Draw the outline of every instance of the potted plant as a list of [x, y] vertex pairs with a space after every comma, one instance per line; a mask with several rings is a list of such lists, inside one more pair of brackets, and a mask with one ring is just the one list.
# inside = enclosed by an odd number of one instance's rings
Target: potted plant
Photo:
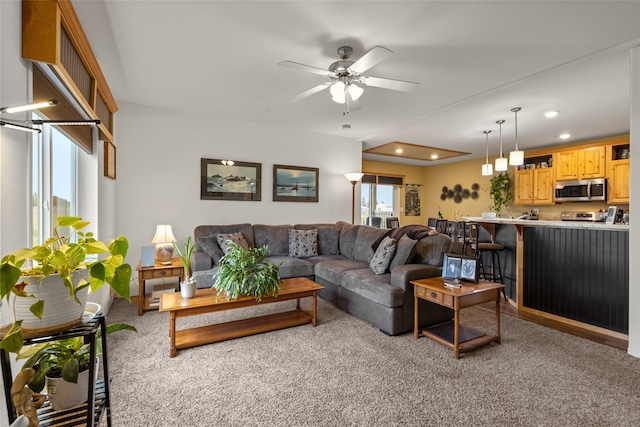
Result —
[[[40, 245], [15, 251], [3, 257], [0, 263], [0, 298], [6, 299], [14, 314], [14, 321], [11, 327], [3, 336], [0, 346], [10, 352], [19, 353], [23, 342], [23, 328], [33, 330], [36, 334], [40, 330], [48, 334], [58, 332], [79, 323], [84, 311], [84, 306], [89, 289], [94, 292], [100, 289], [106, 282], [117, 294], [130, 301], [130, 291], [131, 265], [124, 263], [128, 247], [128, 240], [121, 236], [106, 244], [95, 239], [93, 233], [80, 231], [90, 224], [79, 217], [59, 217], [53, 236]], [[66, 237], [59, 234], [58, 229], [62, 227], [69, 227], [78, 235], [75, 242], [71, 236]], [[96, 257], [107, 255], [101, 259]]]
[[245, 250], [231, 241], [229, 251], [221, 258], [219, 267], [213, 287], [220, 292], [226, 293], [228, 299], [236, 299], [242, 295], [254, 296], [259, 302], [263, 295], [276, 296], [280, 289], [281, 281], [279, 268], [266, 257], [269, 249], [266, 245], [261, 248], [250, 248]]
[[183, 254], [180, 250], [175, 241], [172, 242], [176, 253], [183, 265], [184, 269], [184, 280], [180, 282], [181, 295], [185, 299], [191, 298], [195, 295], [196, 283], [195, 278], [191, 274], [190, 263], [194, 249], [194, 245], [191, 236], [189, 236], [185, 244], [185, 253]]
[[[44, 389], [46, 377], [50, 402], [54, 410], [66, 409], [86, 402], [87, 398], [88, 375], [90, 363], [98, 363], [90, 360], [90, 344], [85, 344], [82, 337], [73, 337], [34, 345], [18, 354], [17, 359], [28, 359], [21, 369], [33, 368], [35, 374], [27, 385], [34, 392], [38, 393]], [[135, 327], [122, 323], [116, 323], [107, 326], [106, 331], [108, 333], [123, 330], [137, 331]], [[96, 356], [102, 354], [102, 347], [101, 330], [96, 333]]]
[[511, 180], [508, 172], [501, 172], [491, 177], [488, 190], [492, 203], [488, 208], [497, 213], [498, 216], [501, 216], [503, 209], [509, 205], [513, 200], [514, 196], [512, 190]]

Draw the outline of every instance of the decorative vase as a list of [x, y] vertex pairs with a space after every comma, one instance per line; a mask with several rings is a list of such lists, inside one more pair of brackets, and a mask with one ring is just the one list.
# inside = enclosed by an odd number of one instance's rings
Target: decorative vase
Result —
[[196, 286], [196, 281], [194, 280], [190, 280], [185, 282], [180, 282], [180, 287], [181, 295], [184, 299], [188, 299], [192, 298], [195, 294]]
[[[57, 275], [43, 277], [29, 276], [21, 277], [19, 281], [28, 283], [23, 290], [26, 294], [35, 296], [35, 298], [17, 296], [13, 294], [10, 300], [10, 306], [15, 308], [15, 321], [22, 320], [22, 329], [26, 335], [35, 336], [51, 334], [61, 332], [80, 323], [84, 312], [89, 286], [82, 289], [76, 294], [79, 304], [74, 298], [69, 296], [69, 290], [65, 286], [61, 277]], [[44, 307], [41, 320], [30, 311], [30, 307], [39, 300], [44, 300]], [[80, 279], [88, 279], [88, 270], [80, 270], [72, 273], [74, 288]]]
[[[48, 397], [52, 408], [57, 411], [67, 409], [86, 403], [88, 396], [88, 383], [89, 368], [78, 374], [77, 383], [68, 382], [62, 378], [46, 377]], [[99, 358], [96, 356], [95, 367], [95, 373], [94, 382], [97, 381], [99, 362]]]

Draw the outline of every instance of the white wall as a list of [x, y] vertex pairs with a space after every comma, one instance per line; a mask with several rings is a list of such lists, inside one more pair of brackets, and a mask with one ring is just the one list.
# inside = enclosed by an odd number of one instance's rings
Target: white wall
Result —
[[630, 133], [632, 150], [634, 154], [631, 158], [631, 165], [630, 192], [633, 196], [630, 203], [630, 233], [629, 237], [630, 243], [629, 308], [629, 340], [628, 353], [636, 357], [640, 357], [640, 312], [638, 308], [640, 304], [640, 266], [637, 261], [640, 250], [640, 154], [637, 149], [640, 145], [640, 45], [631, 50], [631, 90]]
[[[140, 258], [141, 246], [150, 244], [157, 224], [170, 223], [181, 246], [197, 225], [242, 223], [283, 224], [347, 221], [351, 220], [351, 185], [344, 176], [346, 172], [361, 171], [361, 144], [350, 139], [331, 137], [262, 125], [218, 119], [207, 115], [197, 115], [157, 109], [121, 102], [115, 134], [117, 153], [116, 230], [129, 239], [130, 249], [126, 261], [135, 266]], [[262, 201], [244, 201], [200, 200], [200, 158], [228, 159], [262, 164]], [[272, 202], [273, 164], [278, 164], [319, 168], [319, 203]], [[132, 294], [137, 294], [137, 280], [132, 280]]]

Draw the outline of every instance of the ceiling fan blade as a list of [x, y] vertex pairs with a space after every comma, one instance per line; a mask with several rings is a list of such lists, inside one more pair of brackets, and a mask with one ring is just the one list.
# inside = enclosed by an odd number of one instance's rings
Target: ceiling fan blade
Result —
[[299, 100], [314, 94], [323, 90], [331, 86], [332, 82], [326, 82], [319, 85], [299, 94], [287, 100], [287, 102], [295, 102]]
[[277, 65], [293, 68], [312, 73], [321, 75], [326, 77], [331, 73], [327, 70], [311, 66], [290, 61], [281, 61]]
[[419, 83], [414, 82], [382, 78], [375, 77], [361, 76], [359, 79], [360, 83], [366, 86], [370, 86], [394, 90], [406, 92], [413, 92], [417, 90], [419, 86]]
[[380, 46], [375, 46], [348, 68], [353, 72], [360, 74], [381, 62], [393, 54], [394, 53], [390, 50]]

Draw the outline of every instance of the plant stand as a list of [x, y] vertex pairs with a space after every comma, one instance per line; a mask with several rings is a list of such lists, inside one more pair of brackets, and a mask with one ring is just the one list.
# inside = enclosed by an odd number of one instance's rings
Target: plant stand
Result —
[[[96, 360], [96, 333], [101, 330], [102, 348], [102, 368], [103, 378], [95, 382], [95, 363], [89, 364], [89, 374], [88, 399], [86, 403], [70, 409], [59, 411], [55, 411], [51, 408], [48, 399], [38, 411], [40, 427], [61, 425], [68, 426], [98, 426], [103, 412], [107, 414], [107, 426], [111, 427], [110, 398], [108, 368], [108, 360], [105, 317], [99, 313], [94, 319], [75, 328], [70, 329], [62, 333], [45, 337], [25, 339], [24, 344], [35, 344], [62, 339], [83, 336], [86, 343], [90, 343], [90, 360]], [[17, 416], [10, 391], [13, 384], [13, 378], [10, 362], [10, 353], [0, 348], [0, 360], [3, 376], [5, 397], [9, 423], [13, 423]]]

